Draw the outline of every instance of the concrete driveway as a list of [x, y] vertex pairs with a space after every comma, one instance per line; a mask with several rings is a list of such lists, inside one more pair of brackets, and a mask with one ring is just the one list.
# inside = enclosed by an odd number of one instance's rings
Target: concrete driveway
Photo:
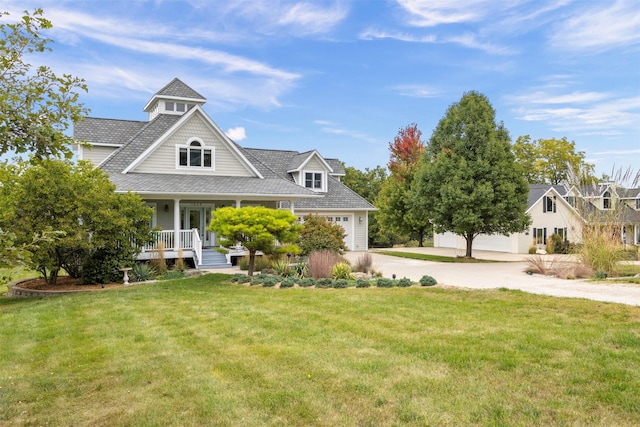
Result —
[[[527, 266], [528, 255], [480, 251], [474, 251], [473, 257], [501, 261], [496, 263], [477, 263], [471, 264], [432, 262], [387, 256], [371, 252], [375, 270], [382, 272], [383, 276], [391, 278], [394, 273], [397, 278], [407, 277], [414, 281], [418, 281], [423, 276], [427, 274], [435, 278], [439, 284], [474, 289], [509, 288], [532, 293], [563, 297], [584, 298], [599, 301], [620, 303], [629, 305], [640, 306], [640, 285], [589, 282], [582, 280], [568, 280], [542, 275], [527, 275], [524, 271]], [[436, 248], [403, 248], [390, 250], [408, 251], [448, 256], [464, 255], [452, 249]], [[345, 257], [353, 264], [364, 253], [360, 252], [348, 252]]]

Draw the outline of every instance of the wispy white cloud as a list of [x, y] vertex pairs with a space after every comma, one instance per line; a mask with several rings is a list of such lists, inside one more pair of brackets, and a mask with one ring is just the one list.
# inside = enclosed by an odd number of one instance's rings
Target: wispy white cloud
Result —
[[454, 0], [397, 0], [399, 5], [410, 15], [409, 21], [410, 25], [422, 27], [430, 27], [444, 24], [448, 24], [470, 22], [481, 20], [490, 13], [491, 6], [497, 4], [489, 0], [468, 0], [464, 1]]
[[409, 84], [405, 85], [397, 85], [392, 88], [392, 90], [396, 91], [399, 95], [403, 96], [421, 98], [431, 98], [435, 97], [439, 95], [439, 91], [430, 86], [425, 85], [413, 84], [414, 85]]
[[339, 135], [348, 137], [366, 142], [375, 144], [380, 142], [380, 141], [362, 132], [356, 131], [349, 129], [343, 128], [332, 122], [323, 120], [314, 120], [313, 123], [321, 126], [321, 131], [327, 133], [335, 135]]
[[407, 42], [418, 43], [434, 43], [438, 40], [435, 35], [416, 36], [405, 32], [404, 33], [398, 32], [388, 32], [379, 30], [371, 29], [367, 29], [360, 33], [359, 38], [363, 40], [390, 39]]
[[513, 105], [517, 118], [527, 121], [538, 121], [547, 122], [552, 129], [558, 131], [570, 131], [585, 135], [594, 135], [609, 136], [629, 133], [640, 121], [640, 97], [626, 97], [604, 92], [580, 92], [558, 93], [556, 88], [552, 89], [546, 88], [540, 90], [534, 90], [529, 94], [518, 95], [507, 98], [507, 102]]
[[572, 17], [563, 21], [557, 28], [550, 41], [554, 47], [564, 50], [593, 50], [598, 51], [621, 46], [631, 46], [640, 44], [640, 6], [637, 0], [618, 0], [614, 2], [600, 2], [586, 3], [592, 7], [585, 8], [581, 7], [574, 9], [579, 12]]
[[475, 49], [484, 51], [490, 54], [505, 55], [515, 53], [513, 49], [504, 46], [500, 46], [489, 42], [480, 41], [476, 35], [469, 33], [451, 36], [438, 37], [435, 35], [420, 35], [410, 34], [406, 32], [394, 32], [371, 29], [367, 29], [360, 33], [359, 38], [363, 40], [389, 39], [414, 43], [449, 44], [456, 44], [471, 49]]
[[244, 127], [234, 127], [236, 128], [231, 128], [226, 131], [225, 134], [231, 139], [236, 142], [246, 139], [246, 131]]
[[221, 9], [225, 15], [231, 19], [240, 18], [247, 23], [252, 30], [264, 34], [290, 34], [299, 37], [325, 34], [330, 32], [348, 16], [348, 8], [341, 2], [320, 2], [316, 1], [296, 2], [277, 0], [256, 0], [250, 1], [224, 2], [224, 6], [217, 2], [211, 2], [216, 9]]

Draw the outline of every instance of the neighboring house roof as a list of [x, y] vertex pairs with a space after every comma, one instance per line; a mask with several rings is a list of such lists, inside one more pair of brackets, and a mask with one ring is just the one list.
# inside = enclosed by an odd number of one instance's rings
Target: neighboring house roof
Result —
[[528, 203], [527, 210], [531, 209], [536, 203], [550, 191], [552, 190], [558, 194], [562, 199], [565, 189], [562, 185], [530, 184], [529, 187]]

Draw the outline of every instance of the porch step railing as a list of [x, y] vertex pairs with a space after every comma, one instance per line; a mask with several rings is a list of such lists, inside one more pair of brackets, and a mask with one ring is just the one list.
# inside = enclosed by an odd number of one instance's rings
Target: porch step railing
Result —
[[164, 246], [164, 250], [171, 251], [176, 251], [179, 249], [185, 249], [194, 251], [199, 264], [202, 262], [202, 242], [198, 230], [194, 228], [190, 230], [180, 230], [178, 234], [179, 236], [179, 246], [176, 248], [175, 241], [175, 235], [173, 230], [163, 230], [154, 232], [154, 241], [145, 245], [140, 251], [143, 252], [157, 251], [161, 242]]

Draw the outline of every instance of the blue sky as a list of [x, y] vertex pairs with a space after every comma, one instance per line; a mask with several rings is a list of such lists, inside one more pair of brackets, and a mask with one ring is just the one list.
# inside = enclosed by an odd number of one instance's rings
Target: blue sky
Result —
[[84, 77], [90, 90], [81, 100], [94, 117], [145, 120], [144, 106], [155, 92], [176, 76], [207, 98], [206, 111], [218, 125], [243, 146], [300, 150], [317, 149], [323, 156], [339, 158], [357, 169], [388, 164], [388, 144], [403, 126], [416, 122], [426, 141], [450, 104], [458, 101], [465, 91], [474, 90], [485, 93], [513, 138], [529, 134], [533, 139], [565, 136], [595, 164], [598, 175], [611, 172], [612, 167], [640, 169], [640, 1], [567, 0], [439, 0], [319, 1], [295, 2], [272, 0], [238, 1], [0, 1], [0, 9], [12, 13], [2, 21], [20, 16], [22, 10], [42, 7], [52, 23], [53, 53], [31, 58], [32, 63], [44, 62], [57, 71]]

